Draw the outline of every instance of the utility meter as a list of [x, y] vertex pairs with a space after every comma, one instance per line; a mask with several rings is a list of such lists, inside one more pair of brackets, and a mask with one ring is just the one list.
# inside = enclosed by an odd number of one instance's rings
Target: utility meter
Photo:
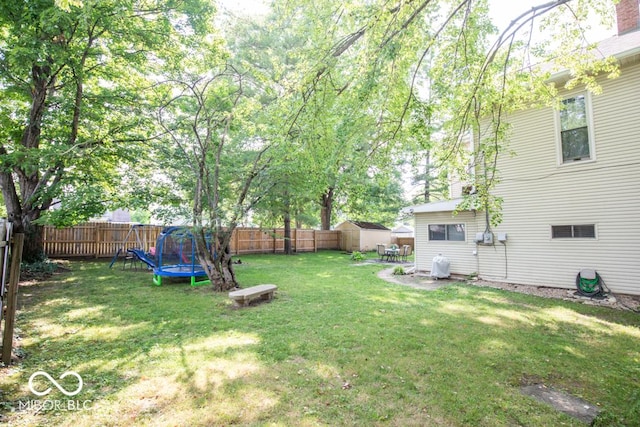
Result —
[[493, 233], [491, 232], [485, 232], [483, 235], [483, 244], [488, 245], [494, 244], [493, 243]]

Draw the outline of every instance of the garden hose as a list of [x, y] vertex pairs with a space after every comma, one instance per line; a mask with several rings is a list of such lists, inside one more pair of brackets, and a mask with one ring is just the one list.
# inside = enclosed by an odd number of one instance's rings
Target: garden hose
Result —
[[[608, 288], [600, 275], [593, 270], [583, 270], [576, 276], [576, 286], [579, 294], [588, 297], [595, 297], [607, 295], [615, 296], [615, 294]], [[618, 304], [625, 309], [633, 312], [640, 313], [640, 305], [636, 307], [632, 307], [622, 302], [621, 300], [617, 299]]]
[[603, 291], [602, 280], [598, 273], [592, 270], [584, 270], [577, 274], [576, 281], [576, 285], [578, 293], [584, 296], [591, 297], [602, 295]]

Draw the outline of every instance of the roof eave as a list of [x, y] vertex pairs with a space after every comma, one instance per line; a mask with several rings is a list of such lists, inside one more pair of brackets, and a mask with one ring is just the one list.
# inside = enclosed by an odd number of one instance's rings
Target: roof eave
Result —
[[406, 207], [402, 209], [402, 212], [408, 214], [424, 213], [447, 212], [451, 212], [455, 211], [460, 204], [465, 199], [460, 198], [456, 199], [436, 202], [432, 202], [424, 204], [411, 206]]
[[[610, 55], [617, 60], [620, 65], [624, 65], [625, 63], [633, 62], [635, 58], [640, 59], [640, 45], [631, 49], [616, 54]], [[554, 73], [549, 77], [548, 82], [553, 83], [563, 83], [567, 81], [571, 78], [571, 72], [568, 70], [564, 70]]]

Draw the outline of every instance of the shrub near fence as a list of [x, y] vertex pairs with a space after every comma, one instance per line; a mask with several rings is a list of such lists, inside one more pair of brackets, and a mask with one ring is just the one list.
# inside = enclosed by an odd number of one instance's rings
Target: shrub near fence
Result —
[[[123, 223], [91, 222], [67, 228], [44, 227], [44, 250], [48, 257], [90, 257], [101, 258], [112, 257], [118, 249], [141, 248], [147, 251], [156, 244], [157, 238], [164, 226], [147, 225], [136, 227], [135, 231], [131, 231], [131, 224]], [[231, 243], [231, 252], [235, 254], [266, 253], [284, 253], [284, 229], [237, 228], [232, 236]], [[291, 229], [291, 241], [293, 250], [297, 252], [312, 252], [321, 249], [340, 249], [340, 242], [339, 231], [335, 230], [325, 231], [301, 229]], [[140, 241], [136, 238], [136, 230]]]

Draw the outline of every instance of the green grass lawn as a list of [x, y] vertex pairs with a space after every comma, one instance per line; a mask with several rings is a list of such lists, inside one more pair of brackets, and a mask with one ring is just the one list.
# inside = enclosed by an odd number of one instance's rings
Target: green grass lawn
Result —
[[[243, 287], [264, 283], [279, 285], [274, 301], [234, 310], [228, 296], [178, 282], [153, 287], [150, 272], [109, 269], [106, 262], [72, 262], [72, 272], [55, 276], [48, 281], [21, 287], [17, 325], [25, 357], [20, 364], [0, 370], [0, 413], [10, 425], [120, 426], [125, 425], [268, 425], [272, 426], [355, 425], [532, 426], [583, 425], [578, 421], [520, 393], [521, 385], [539, 383], [574, 394], [600, 407], [599, 425], [640, 425], [640, 318], [638, 314], [460, 284], [429, 292], [388, 283], [376, 277], [381, 265], [355, 263], [339, 252], [322, 252], [313, 254], [244, 256], [235, 271]], [[73, 377], [57, 380], [62, 373], [72, 370], [80, 374], [85, 384], [79, 394], [69, 398], [41, 376], [33, 380], [36, 390], [53, 389], [46, 397], [36, 397], [29, 389], [29, 378], [36, 371], [46, 371], [69, 391], [79, 384]], [[28, 406], [30, 400], [66, 403], [73, 399], [83, 410]]]

